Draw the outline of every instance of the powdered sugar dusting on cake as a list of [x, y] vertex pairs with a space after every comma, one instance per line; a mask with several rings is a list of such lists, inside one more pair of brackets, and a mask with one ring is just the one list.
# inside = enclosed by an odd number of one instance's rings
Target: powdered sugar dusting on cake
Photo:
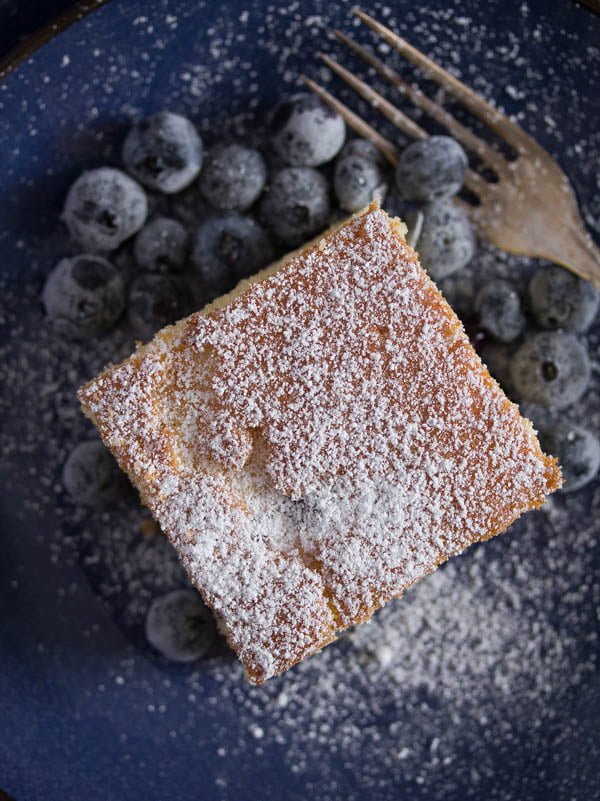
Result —
[[288, 263], [285, 269], [245, 292], [224, 309], [193, 317], [84, 389], [81, 398], [107, 442], [139, 485], [144, 498], [175, 544], [192, 579], [216, 611], [251, 676], [259, 681], [284, 670], [332, 638], [337, 630], [364, 618], [466, 545], [504, 530], [523, 510], [539, 504], [558, 481], [554, 466], [543, 458], [530, 427], [481, 366], [458, 320], [418, 265], [413, 251], [397, 236], [386, 213], [372, 208]]

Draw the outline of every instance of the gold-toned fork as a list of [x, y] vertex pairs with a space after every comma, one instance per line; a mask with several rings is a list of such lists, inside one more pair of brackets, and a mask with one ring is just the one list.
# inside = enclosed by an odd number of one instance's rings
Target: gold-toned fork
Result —
[[[335, 31], [337, 38], [386, 79], [392, 86], [444, 127], [496, 175], [494, 182], [472, 169], [467, 170], [465, 185], [478, 201], [478, 205], [463, 204], [482, 237], [503, 250], [522, 255], [549, 260], [566, 268], [600, 287], [600, 251], [585, 228], [572, 187], [566, 175], [549, 153], [518, 125], [496, 109], [475, 92], [392, 31], [365, 12], [354, 8], [353, 13], [389, 45], [450, 93], [514, 150], [517, 158], [510, 160], [459, 121], [449, 112], [422, 92], [417, 86], [407, 81], [371, 51], [340, 31]], [[428, 133], [393, 104], [329, 55], [320, 53], [319, 57], [330, 69], [406, 135], [413, 138], [426, 138]], [[395, 145], [320, 85], [306, 76], [302, 76], [306, 85], [326, 102], [337, 110], [358, 134], [373, 141], [392, 165], [398, 164], [399, 152]]]

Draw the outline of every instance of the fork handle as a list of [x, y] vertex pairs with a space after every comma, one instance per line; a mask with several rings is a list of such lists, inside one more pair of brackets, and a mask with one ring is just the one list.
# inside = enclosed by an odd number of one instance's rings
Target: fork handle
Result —
[[537, 254], [542, 258], [547, 259], [556, 263], [594, 284], [600, 290], [600, 251], [588, 233], [578, 221], [574, 221], [567, 227], [558, 227], [556, 240], [548, 242], [543, 247], [543, 252]]

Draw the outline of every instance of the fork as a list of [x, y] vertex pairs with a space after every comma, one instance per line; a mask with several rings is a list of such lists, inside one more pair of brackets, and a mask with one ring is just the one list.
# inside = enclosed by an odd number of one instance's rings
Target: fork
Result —
[[[389, 45], [450, 93], [512, 148], [517, 157], [511, 161], [455, 118], [451, 113], [403, 78], [373, 53], [339, 30], [334, 31], [338, 40], [372, 67], [403, 95], [443, 126], [493, 173], [496, 180], [490, 180], [471, 168], [466, 171], [465, 186], [476, 199], [477, 206], [458, 200], [467, 211], [480, 235], [499, 248], [509, 252], [554, 262], [600, 287], [600, 251], [585, 228], [570, 181], [550, 154], [520, 127], [459, 80], [391, 30], [363, 11], [354, 8], [353, 13]], [[318, 57], [338, 76], [406, 135], [418, 139], [426, 138], [429, 133], [393, 104], [329, 55], [319, 53]], [[400, 158], [396, 146], [319, 84], [303, 74], [303, 82], [324, 101], [340, 113], [349, 125], [360, 135], [371, 140], [394, 167]]]

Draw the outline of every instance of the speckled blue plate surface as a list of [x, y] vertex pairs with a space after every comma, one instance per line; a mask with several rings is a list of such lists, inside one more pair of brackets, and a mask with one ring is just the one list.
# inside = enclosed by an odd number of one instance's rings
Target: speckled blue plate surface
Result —
[[[263, 688], [249, 688], [225, 647], [189, 667], [162, 661], [143, 640], [144, 615], [152, 597], [186, 583], [175, 558], [131, 496], [108, 510], [81, 510], [66, 498], [60, 483], [61, 466], [72, 445], [91, 433], [73, 401], [77, 385], [132, 346], [126, 331], [85, 346], [58, 342], [44, 322], [39, 293], [46, 272], [71, 246], [58, 218], [67, 186], [85, 166], [119, 163], [119, 144], [131, 116], [167, 108], [192, 116], [209, 145], [224, 136], [254, 137], [271, 105], [294, 86], [300, 72], [321, 75], [313, 55], [325, 46], [328, 28], [351, 28], [350, 3], [296, 2], [277, 7], [253, 0], [220, 4], [177, 0], [113, 0], [56, 37], [0, 82], [0, 439], [0, 787], [20, 801], [99, 800], [255, 801], [259, 799], [488, 799], [600, 799], [600, 684], [598, 670], [598, 485], [553, 500], [546, 510], [527, 516], [504, 537], [470, 551], [379, 615], [375, 622]], [[578, 192], [588, 225], [598, 234], [600, 147], [600, 21], [574, 3], [539, 0], [431, 0], [403, 1], [368, 8], [512, 114], [560, 160]], [[466, 285], [492, 273], [522, 282], [533, 265], [483, 246], [465, 278]], [[597, 329], [587, 337], [594, 368], [592, 384], [583, 401], [565, 416], [597, 429], [600, 420]]]

